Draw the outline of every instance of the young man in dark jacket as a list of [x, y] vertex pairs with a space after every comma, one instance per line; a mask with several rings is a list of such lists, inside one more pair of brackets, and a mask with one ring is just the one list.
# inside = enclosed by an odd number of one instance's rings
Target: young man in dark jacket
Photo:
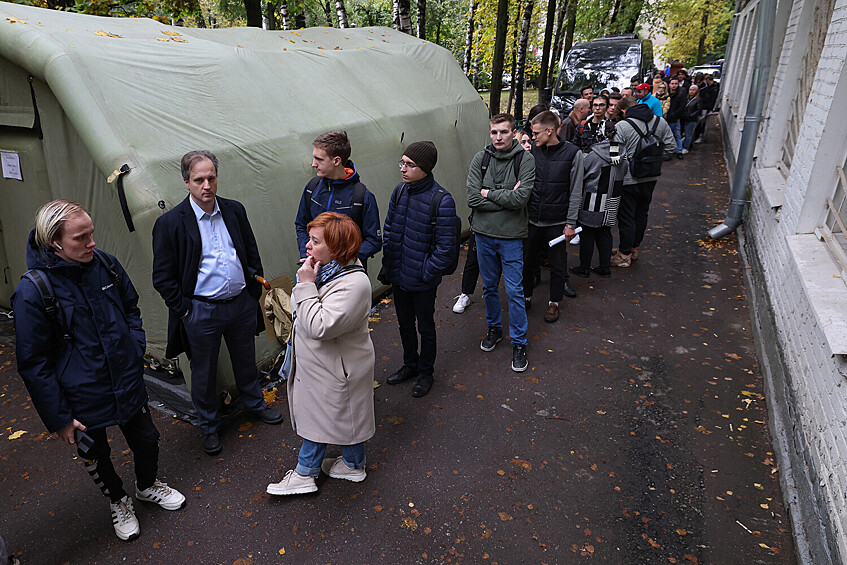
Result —
[[[536, 168], [535, 179], [529, 202], [529, 217], [528, 234], [524, 246], [523, 287], [526, 307], [530, 308], [533, 291], [533, 275], [538, 263], [539, 251], [551, 240], [564, 234], [567, 240], [573, 239], [582, 195], [583, 169], [583, 154], [577, 146], [567, 141], [560, 141], [556, 135], [557, 117], [550, 111], [539, 114], [533, 119], [531, 126], [535, 145], [532, 150]], [[559, 319], [559, 302], [564, 295], [573, 298], [576, 294], [569, 285], [567, 266], [567, 248], [561, 243], [549, 248], [550, 279], [549, 299], [544, 321], [552, 323]]]
[[[122, 540], [135, 539], [140, 533], [132, 502], [111, 462], [106, 430], [108, 426], [119, 425], [133, 453], [136, 478], [135, 493], [138, 500], [156, 503], [168, 510], [177, 510], [185, 504], [185, 496], [157, 479], [159, 435], [147, 407], [148, 398], [143, 379], [143, 357], [146, 345], [136, 290], [117, 259], [95, 248], [92, 219], [79, 204], [61, 199], [42, 206], [36, 215], [36, 227], [30, 235], [27, 250], [27, 265], [32, 271], [21, 280], [11, 301], [15, 312], [16, 348], [18, 371], [25, 383], [37, 411], [47, 429], [69, 445], [78, 444], [78, 453], [92, 478], [110, 500], [115, 534]], [[45, 292], [56, 299], [55, 314], [48, 314]], [[40, 286], [28, 276], [44, 278]]]
[[687, 94], [679, 86], [679, 82], [677, 78], [672, 78], [669, 83], [669, 90], [670, 104], [666, 119], [676, 141], [676, 154], [678, 159], [683, 159], [683, 147], [681, 119], [684, 112], [687, 99]]
[[[388, 384], [397, 384], [418, 377], [411, 396], [421, 397], [429, 393], [434, 381], [434, 364], [436, 356], [436, 331], [434, 319], [435, 299], [442, 275], [456, 259], [459, 252], [460, 225], [452, 196], [434, 180], [432, 172], [437, 160], [436, 146], [428, 140], [409, 144], [399, 163], [403, 182], [394, 187], [383, 231], [384, 243], [383, 266], [384, 282], [392, 283], [395, 306], [403, 349], [403, 366], [387, 379]], [[436, 217], [431, 216], [432, 202], [438, 202]], [[420, 336], [420, 353], [418, 349], [418, 332]]]
[[380, 217], [376, 199], [361, 181], [353, 163], [350, 159], [351, 144], [345, 131], [330, 131], [320, 135], [313, 141], [312, 164], [317, 174], [305, 187], [295, 220], [295, 225], [301, 263], [306, 257], [306, 244], [309, 240], [307, 225], [322, 212], [333, 211], [347, 215], [354, 219], [361, 229], [363, 241], [358, 257], [367, 271], [367, 260], [380, 251], [382, 242], [380, 227]]

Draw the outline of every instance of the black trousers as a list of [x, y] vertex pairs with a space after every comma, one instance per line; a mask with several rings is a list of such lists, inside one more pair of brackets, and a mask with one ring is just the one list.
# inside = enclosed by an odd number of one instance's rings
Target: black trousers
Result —
[[548, 254], [548, 262], [550, 270], [550, 286], [549, 301], [558, 302], [563, 298], [564, 285], [570, 280], [567, 271], [567, 242], [562, 242], [552, 247], [547, 246], [549, 241], [563, 234], [564, 224], [556, 226], [541, 227], [528, 224], [528, 236], [524, 241], [524, 256], [523, 279], [524, 297], [531, 297], [534, 289], [534, 276], [538, 268], [542, 249], [547, 248]]
[[476, 285], [480, 275], [476, 249], [476, 245], [475, 236], [472, 232], [468, 240], [468, 250], [462, 277], [461, 290], [462, 294], [470, 295], [474, 293]]
[[647, 226], [649, 208], [657, 180], [643, 183], [624, 185], [618, 212], [619, 236], [619, 251], [623, 254], [630, 254], [633, 248], [639, 247], [643, 239]]
[[[393, 290], [395, 307], [403, 351], [403, 357], [404, 365], [411, 368], [416, 368], [420, 375], [433, 375], [437, 349], [436, 340], [436, 330], [434, 320], [434, 313], [437, 288], [424, 291], [408, 291], [394, 285]], [[418, 333], [420, 333], [420, 353], [418, 349]]]
[[[159, 451], [159, 433], [153, 422], [147, 405], [131, 419], [119, 426], [133, 454], [136, 482], [140, 491], [152, 486], [157, 476]], [[93, 439], [93, 444], [86, 455], [78, 450], [79, 456], [83, 461], [87, 471], [102, 492], [113, 502], [117, 502], [127, 494], [123, 488], [121, 479], [115, 470], [110, 458], [111, 449], [107, 439], [106, 428], [88, 429], [86, 433]]]
[[592, 227], [583, 226], [580, 236], [580, 248], [579, 252], [580, 262], [580, 266], [586, 269], [590, 268], [595, 246], [596, 245], [598, 251], [600, 268], [609, 268], [613, 242], [611, 230], [610, 226]]

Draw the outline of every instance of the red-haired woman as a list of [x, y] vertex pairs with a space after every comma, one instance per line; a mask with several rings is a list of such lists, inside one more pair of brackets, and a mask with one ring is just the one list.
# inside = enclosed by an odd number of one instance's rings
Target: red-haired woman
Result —
[[[350, 217], [334, 212], [324, 212], [308, 224], [307, 258], [296, 274], [298, 281], [292, 292], [292, 305], [295, 313], [294, 330], [294, 359], [287, 387], [291, 421], [295, 431], [303, 440], [295, 469], [288, 471], [282, 481], [268, 485], [267, 492], [274, 495], [310, 493], [317, 490], [315, 479], [322, 469], [329, 477], [361, 482], [366, 478], [364, 442], [373, 436], [375, 429], [373, 392], [374, 351], [368, 328], [368, 319], [371, 306], [371, 284], [358, 259], [361, 237], [359, 228]], [[323, 459], [328, 444], [340, 445], [342, 456], [335, 458]]]

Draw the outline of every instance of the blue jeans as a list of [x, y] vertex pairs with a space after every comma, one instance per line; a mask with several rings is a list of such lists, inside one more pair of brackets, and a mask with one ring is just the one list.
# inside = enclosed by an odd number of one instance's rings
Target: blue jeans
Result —
[[681, 124], [679, 120], [669, 123], [670, 128], [674, 136], [676, 143], [677, 147], [676, 152], [681, 153], [683, 146]]
[[486, 308], [486, 320], [489, 327], [502, 328], [502, 313], [498, 290], [501, 274], [503, 275], [509, 310], [509, 332], [513, 345], [526, 345], [527, 319], [522, 280], [523, 276], [523, 239], [501, 239], [476, 234], [476, 242], [478, 262], [483, 285], [483, 296]]
[[685, 139], [683, 144], [685, 149], [689, 149], [693, 141], [693, 134], [695, 127], [697, 123], [695, 120], [691, 122], [687, 122], [683, 124], [684, 130]]
[[[294, 471], [303, 476], [319, 477], [321, 469], [321, 465], [328, 444], [313, 442], [304, 438], [298, 457], [298, 463]], [[366, 461], [364, 441], [353, 445], [344, 445], [340, 446], [344, 462], [350, 469], [364, 469]]]

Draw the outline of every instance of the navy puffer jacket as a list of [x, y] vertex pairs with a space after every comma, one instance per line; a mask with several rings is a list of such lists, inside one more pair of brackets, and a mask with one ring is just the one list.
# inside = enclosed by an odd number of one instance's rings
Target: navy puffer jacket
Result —
[[43, 270], [51, 282], [63, 318], [71, 336], [71, 341], [62, 340], [62, 332], [45, 314], [40, 293], [35, 285], [27, 279], [21, 280], [12, 299], [16, 335], [18, 371], [25, 383], [37, 411], [49, 432], [56, 432], [77, 420], [87, 427], [95, 429], [126, 422], [143, 408], [148, 400], [143, 378], [143, 355], [146, 345], [136, 291], [119, 261], [113, 259], [120, 280], [115, 285], [107, 267], [96, 257], [86, 264], [69, 264], [52, 252], [37, 248], [31, 232], [27, 249], [27, 266]]
[[[430, 216], [430, 203], [436, 190], [440, 187], [431, 174], [416, 184], [399, 183], [394, 189], [383, 229], [383, 268], [388, 282], [408, 291], [419, 291], [432, 289], [439, 285], [444, 271], [458, 252], [459, 234], [457, 228], [455, 202], [449, 192], [441, 199], [434, 232]], [[434, 237], [435, 251], [430, 251]]]

